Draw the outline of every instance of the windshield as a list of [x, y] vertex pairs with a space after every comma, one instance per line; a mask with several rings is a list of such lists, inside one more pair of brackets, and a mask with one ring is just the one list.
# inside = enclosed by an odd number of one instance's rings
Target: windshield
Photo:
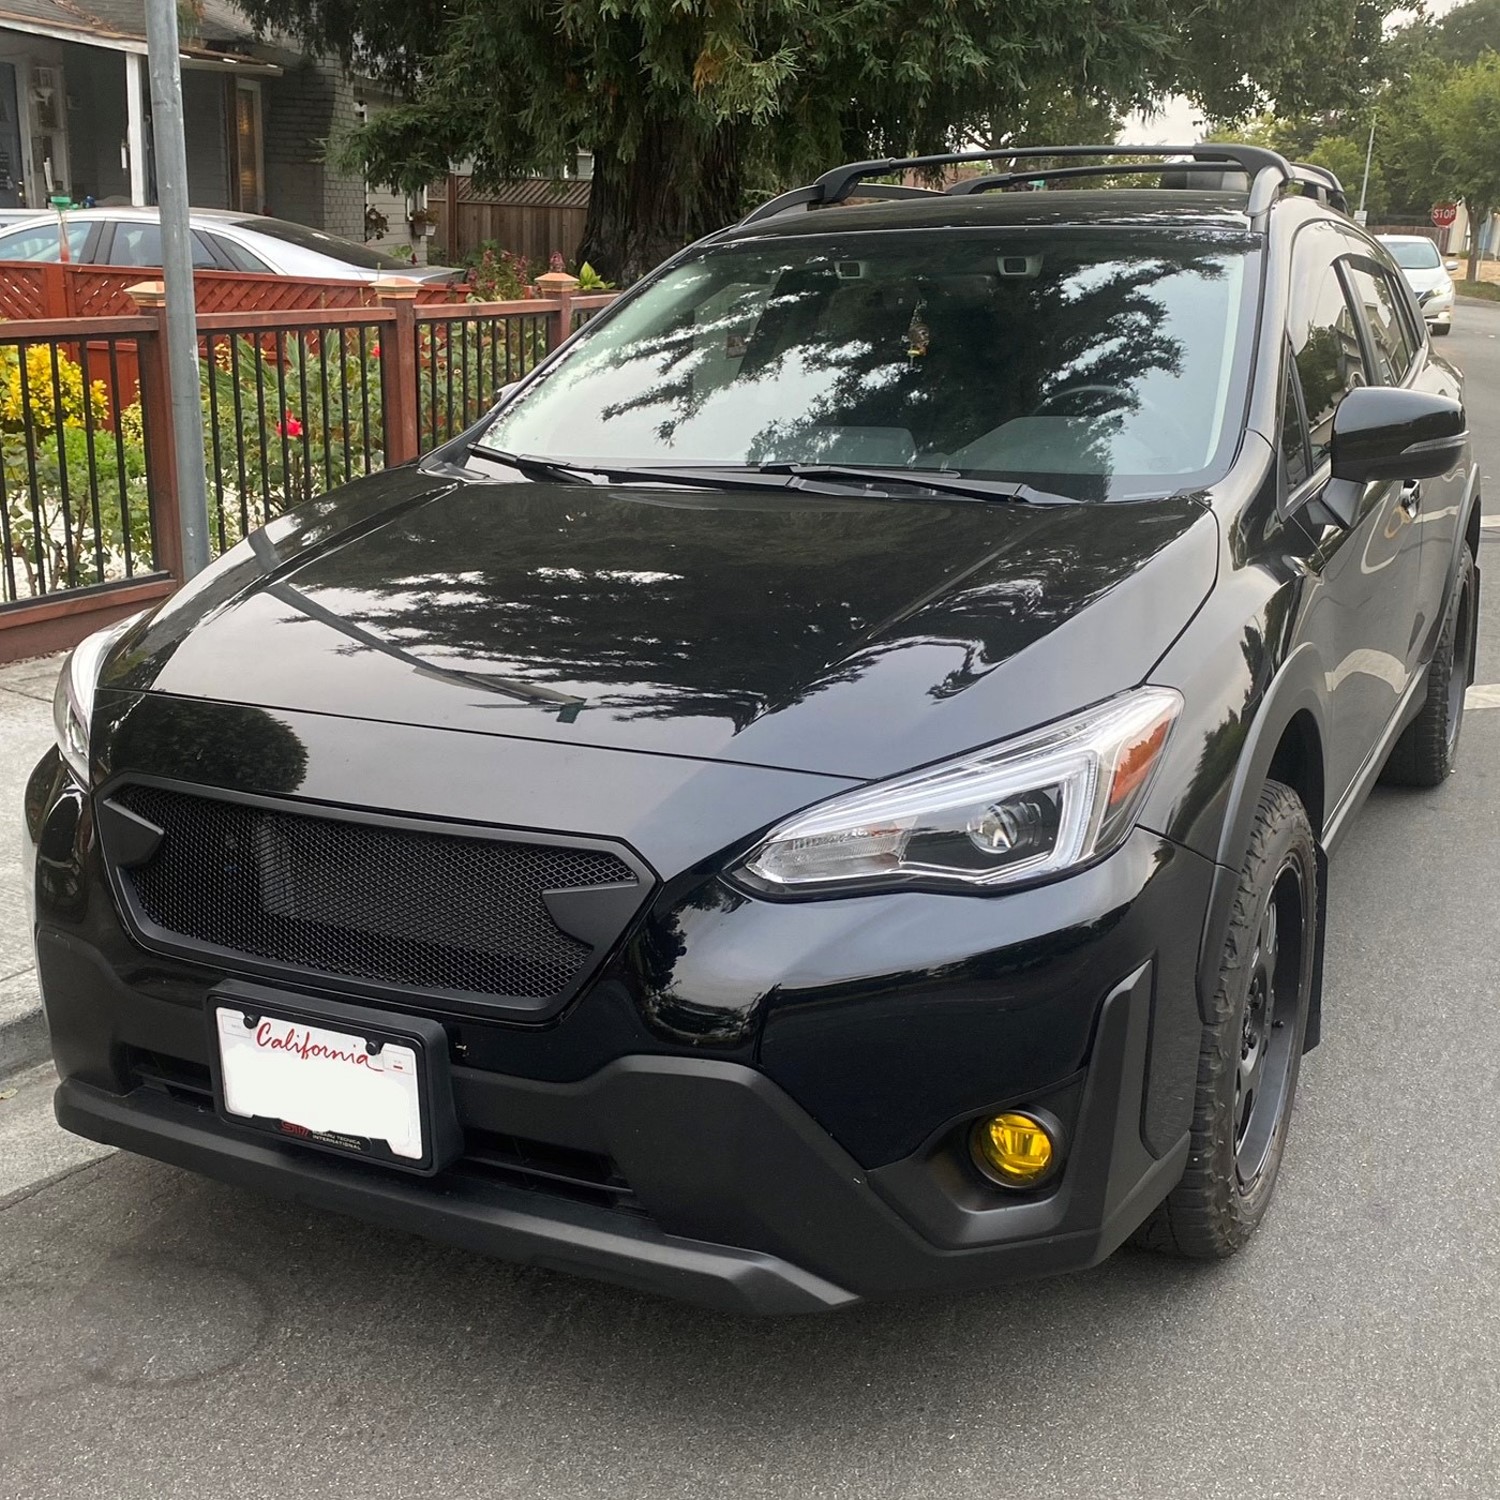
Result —
[[477, 446], [581, 464], [739, 466], [799, 462], [935, 471], [1022, 481], [1080, 499], [1161, 493], [1203, 481], [1238, 440], [1256, 242], [1244, 235], [1050, 230], [853, 233], [841, 241], [788, 239], [711, 248], [667, 271], [593, 329], [500, 413]]
[[362, 269], [411, 271], [411, 264], [390, 255], [332, 234], [289, 221], [263, 217], [252, 217], [236, 221], [236, 227], [333, 258], [353, 267]]
[[1436, 245], [1430, 240], [1423, 239], [1400, 242], [1386, 241], [1386, 246], [1400, 268], [1422, 270], [1439, 268], [1441, 261]]

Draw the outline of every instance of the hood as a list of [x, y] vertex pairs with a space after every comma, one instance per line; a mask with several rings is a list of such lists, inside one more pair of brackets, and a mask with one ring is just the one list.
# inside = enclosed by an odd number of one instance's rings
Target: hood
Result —
[[237, 548], [124, 639], [101, 686], [616, 749], [715, 759], [857, 777], [878, 777], [1010, 735], [1141, 681], [1202, 600], [1214, 579], [1218, 542], [1214, 520], [1195, 498], [1099, 505], [844, 499], [795, 492], [739, 493], [492, 482], [406, 469], [372, 477], [284, 518]]
[[1419, 296], [1432, 289], [1450, 282], [1451, 276], [1442, 266], [1430, 268], [1418, 269], [1403, 269], [1402, 273], [1414, 293]]

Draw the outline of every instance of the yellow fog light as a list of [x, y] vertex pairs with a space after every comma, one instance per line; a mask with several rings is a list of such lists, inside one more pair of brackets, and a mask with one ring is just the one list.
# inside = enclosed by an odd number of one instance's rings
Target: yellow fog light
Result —
[[978, 1120], [971, 1133], [971, 1151], [978, 1168], [993, 1181], [1003, 1186], [1022, 1189], [1038, 1186], [1051, 1176], [1061, 1161], [1061, 1137], [1056, 1123], [1034, 1114], [1013, 1111]]

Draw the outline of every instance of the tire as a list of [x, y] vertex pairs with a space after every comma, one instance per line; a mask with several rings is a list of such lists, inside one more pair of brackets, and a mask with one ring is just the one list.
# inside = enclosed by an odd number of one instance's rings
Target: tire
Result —
[[1199, 1259], [1222, 1259], [1236, 1252], [1249, 1238], [1267, 1210], [1281, 1162], [1298, 1078], [1309, 1010], [1319, 912], [1315, 839], [1304, 806], [1292, 788], [1270, 781], [1261, 793], [1237, 890], [1209, 1018], [1203, 1029], [1187, 1165], [1182, 1179], [1136, 1233], [1135, 1242], [1152, 1250]]
[[1388, 784], [1430, 788], [1440, 785], [1455, 767], [1464, 714], [1464, 703], [1473, 661], [1475, 576], [1474, 560], [1467, 546], [1462, 546], [1452, 588], [1448, 612], [1429, 671], [1427, 696], [1420, 712], [1393, 746], [1380, 778]]
[[1451, 325], [1435, 324], [1431, 326], [1431, 332], [1436, 336], [1442, 337], [1447, 336], [1451, 333]]

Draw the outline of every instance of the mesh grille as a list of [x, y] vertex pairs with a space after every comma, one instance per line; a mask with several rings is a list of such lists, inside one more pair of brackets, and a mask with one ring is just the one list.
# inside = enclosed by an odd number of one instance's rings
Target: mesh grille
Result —
[[592, 949], [556, 928], [542, 900], [543, 891], [636, 882], [630, 867], [607, 851], [541, 845], [374, 826], [300, 813], [287, 813], [153, 787], [131, 786], [114, 799], [164, 830], [164, 840], [149, 862], [124, 872], [150, 922], [186, 939], [303, 970], [429, 990], [445, 990], [500, 997], [546, 997], [566, 989], [590, 957]]

